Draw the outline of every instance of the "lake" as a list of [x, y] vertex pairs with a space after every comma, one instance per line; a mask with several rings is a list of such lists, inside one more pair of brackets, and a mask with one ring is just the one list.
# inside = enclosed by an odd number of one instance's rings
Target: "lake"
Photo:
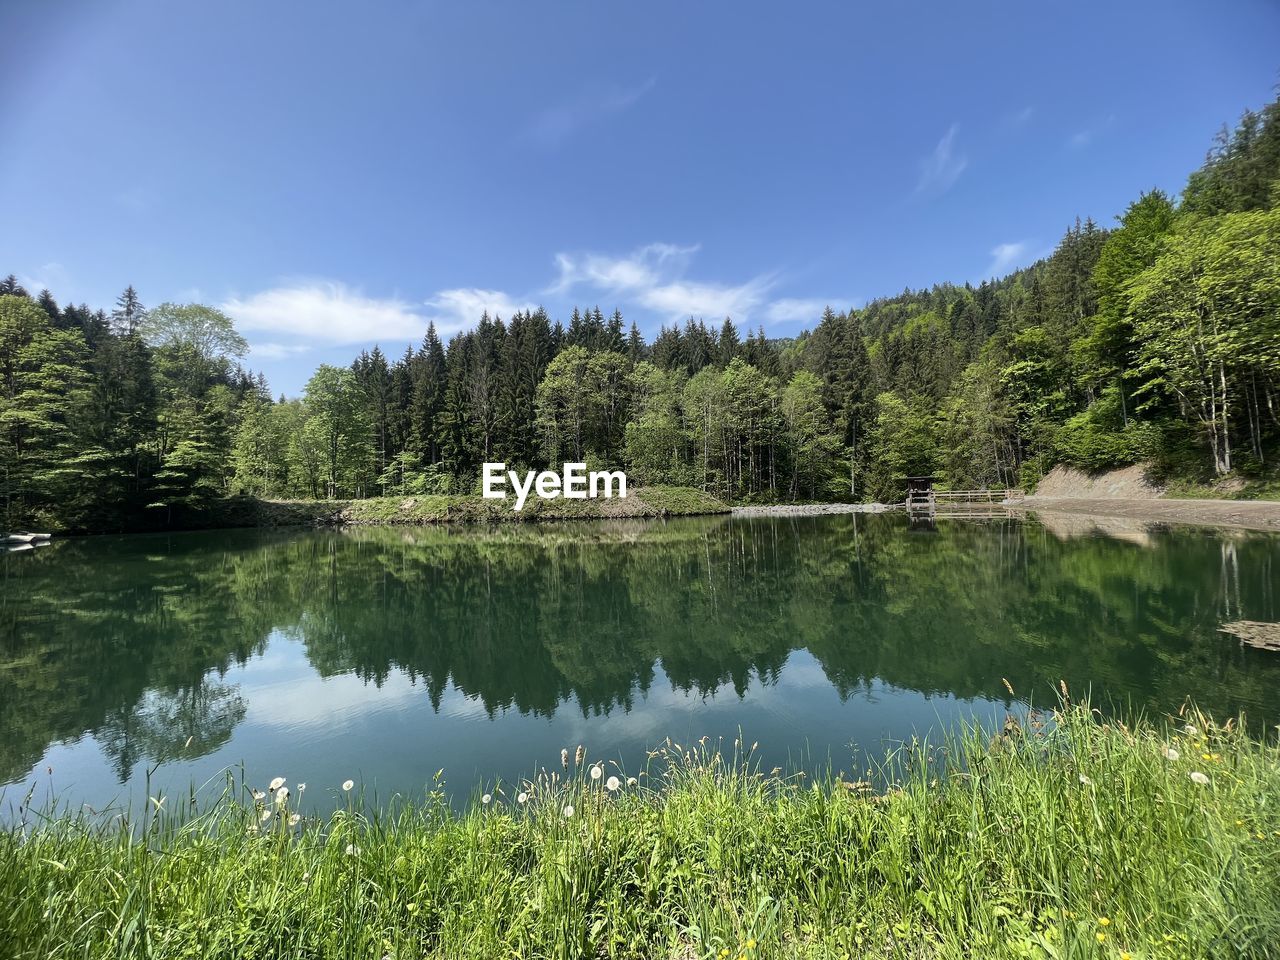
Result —
[[380, 796], [420, 794], [439, 769], [456, 798], [557, 765], [563, 747], [638, 768], [647, 750], [669, 736], [683, 744], [700, 736], [757, 741], [764, 766], [858, 771], [858, 755], [972, 719], [997, 723], [1029, 702], [1051, 706], [1060, 679], [1078, 696], [1149, 714], [1175, 712], [1188, 696], [1219, 717], [1245, 709], [1256, 724], [1280, 719], [1280, 655], [1249, 649], [1216, 631], [1224, 620], [1280, 620], [1280, 536], [1186, 528], [1149, 531], [1112, 521], [939, 520], [934, 529], [913, 529], [902, 514], [510, 526], [491, 530], [461, 527], [255, 530], [73, 539], [0, 558], [0, 780], [6, 809], [31, 787], [77, 804], [138, 803], [146, 790], [182, 793], [243, 765], [253, 784], [281, 775], [308, 784], [308, 802], [328, 805], [339, 783], [352, 777]]

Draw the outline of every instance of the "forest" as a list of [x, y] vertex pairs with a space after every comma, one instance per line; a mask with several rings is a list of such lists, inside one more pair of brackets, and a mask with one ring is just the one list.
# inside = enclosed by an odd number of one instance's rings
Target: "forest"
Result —
[[810, 330], [788, 339], [693, 317], [647, 338], [618, 312], [575, 308], [566, 322], [539, 310], [480, 319], [445, 343], [430, 326], [420, 346], [390, 358], [375, 346], [345, 367], [320, 365], [299, 397], [273, 396], [268, 383], [243, 365], [249, 347], [226, 314], [205, 305], [164, 303], [147, 310], [131, 285], [109, 311], [58, 303], [51, 291], [26, 291], [13, 275], [0, 281], [0, 483], [5, 526], [96, 531], [191, 525], [227, 497], [355, 499], [380, 496], [478, 492], [481, 462], [500, 461], [520, 470], [576, 461], [627, 472], [633, 483], [695, 486], [733, 503], [808, 500], [901, 500], [903, 476], [929, 474], [954, 487], [1031, 486], [1057, 462], [1092, 471], [1145, 461], [1157, 475], [1198, 481], [1275, 476], [1280, 438], [1280, 108], [1280, 99], [1223, 130], [1178, 198], [1154, 189], [1136, 198], [1111, 229], [1077, 219], [1049, 256], [1025, 269], [975, 286], [945, 283], [872, 301], [860, 309], [827, 309]]

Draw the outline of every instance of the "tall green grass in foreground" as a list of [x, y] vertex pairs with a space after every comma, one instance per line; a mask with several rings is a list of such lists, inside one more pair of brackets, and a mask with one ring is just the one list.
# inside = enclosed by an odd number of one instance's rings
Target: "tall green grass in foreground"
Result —
[[756, 769], [749, 746], [719, 753], [706, 744], [666, 745], [634, 781], [589, 757], [453, 814], [439, 789], [414, 804], [370, 810], [336, 784], [337, 812], [320, 820], [295, 816], [292, 795], [237, 798], [238, 784], [200, 813], [174, 813], [175, 796], [128, 825], [30, 814], [0, 839], [0, 954], [13, 957], [450, 958], [630, 957], [659, 958], [902, 957], [1227, 958], [1280, 956], [1280, 756], [1275, 745], [1193, 713], [1169, 725], [1144, 723], [1133, 729], [1103, 722], [1086, 708], [1069, 706], [1041, 723], [1009, 724], [995, 738], [973, 729], [939, 749], [911, 748], [889, 757], [871, 776], [884, 790], [832, 778], [821, 784]]

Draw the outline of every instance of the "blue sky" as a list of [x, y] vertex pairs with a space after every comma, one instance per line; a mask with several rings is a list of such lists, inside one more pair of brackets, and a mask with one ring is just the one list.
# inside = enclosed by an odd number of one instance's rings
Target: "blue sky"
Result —
[[266, 372], [276, 390], [297, 393], [318, 362], [344, 363], [374, 341], [396, 355], [434, 319], [445, 332], [534, 303], [563, 318], [574, 303], [620, 309], [647, 333], [691, 314], [789, 334], [812, 324], [825, 302], [841, 307], [937, 281], [980, 281], [1043, 256], [1077, 214], [1108, 225], [1142, 189], [1178, 190], [1222, 123], [1271, 99], [1280, 71], [1280, 5], [1270, 2], [983, 2], [773, 3], [597, 0], [206, 3], [2, 0], [0, 78], [0, 269], [66, 299], [105, 307], [131, 282], [146, 303], [197, 300], [226, 308], [254, 347], [247, 364]]

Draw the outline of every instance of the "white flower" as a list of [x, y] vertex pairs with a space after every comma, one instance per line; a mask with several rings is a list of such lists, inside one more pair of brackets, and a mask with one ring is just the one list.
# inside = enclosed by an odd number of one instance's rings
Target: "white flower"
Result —
[[287, 801], [289, 793], [287, 787], [281, 786], [276, 790], [275, 797], [275, 803], [280, 806], [283, 806]]
[[347, 844], [345, 851], [348, 856], [353, 856], [358, 855], [360, 851], [358, 847], [354, 844]]
[[270, 810], [263, 810], [263, 811], [259, 819], [263, 822], [269, 821], [273, 815]]
[[603, 767], [599, 764], [591, 766], [590, 775], [593, 780], [599, 780], [603, 774]]
[[635, 786], [638, 782], [636, 777], [629, 777], [627, 780], [627, 786]]
[[289, 826], [295, 826], [301, 821], [301, 817], [299, 813], [295, 813], [290, 816], [289, 821]]
[[528, 799], [528, 792], [520, 792], [517, 796], [517, 802], [520, 804], [525, 804]]
[[491, 794], [485, 793], [481, 798], [481, 802], [486, 805], [487, 805], [491, 802], [492, 798]]
[[1194, 725], [1188, 724], [1184, 728], [1184, 732], [1189, 736], [1196, 736], [1198, 732], [1197, 728]]
[[342, 785], [343, 791], [347, 792], [351, 791], [354, 786], [354, 781], [348, 778]]
[[1164, 747], [1161, 752], [1165, 758], [1171, 761], [1175, 761], [1179, 759], [1180, 755], [1179, 751], [1172, 747]]
[[571, 805], [566, 805], [562, 811], [562, 816], [565, 818], [569, 818], [573, 816], [574, 812], [574, 807]]
[[285, 783], [285, 778], [277, 776], [270, 782], [269, 789], [274, 792], [279, 790]]
[[617, 791], [622, 784], [617, 776], [610, 776], [606, 782], [606, 786], [609, 791]]
[[1193, 771], [1189, 773], [1190, 780], [1200, 785], [1207, 785], [1210, 781], [1209, 777], [1200, 771]]

